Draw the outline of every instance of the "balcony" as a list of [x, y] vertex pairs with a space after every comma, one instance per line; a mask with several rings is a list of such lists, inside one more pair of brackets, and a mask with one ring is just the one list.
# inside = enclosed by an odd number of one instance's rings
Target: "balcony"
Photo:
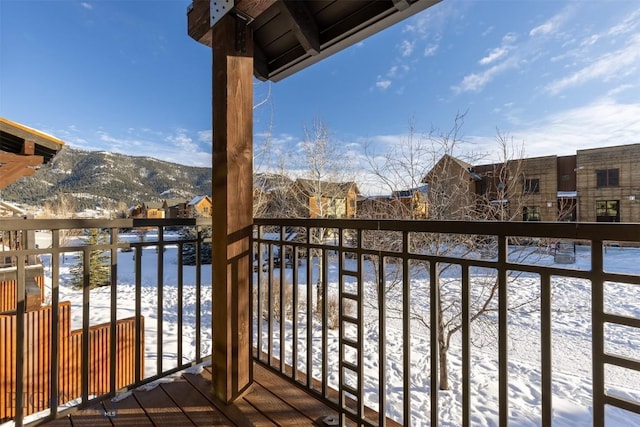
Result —
[[[205, 220], [15, 220], [0, 220], [0, 232], [39, 232], [38, 246], [0, 252], [0, 259], [14, 258], [2, 277], [14, 274], [15, 308], [0, 314], [3, 338], [0, 349], [0, 371], [4, 372], [0, 423], [70, 425], [88, 422], [109, 425], [147, 424], [173, 420], [173, 425], [208, 424], [217, 419], [221, 425], [459, 425], [630, 425], [640, 422], [640, 266], [640, 224], [601, 224], [268, 219], [255, 219], [248, 275], [252, 278], [251, 293], [238, 305], [250, 308], [251, 386], [231, 402], [220, 402], [212, 391], [218, 382], [210, 365], [214, 349], [236, 361], [238, 352], [211, 334], [218, 304], [212, 301], [212, 265], [204, 262], [210, 241]], [[39, 258], [44, 276], [41, 307], [27, 306], [28, 259]], [[91, 258], [101, 253], [108, 266], [108, 280], [93, 288]], [[108, 238], [88, 244], [88, 230], [99, 230]]]

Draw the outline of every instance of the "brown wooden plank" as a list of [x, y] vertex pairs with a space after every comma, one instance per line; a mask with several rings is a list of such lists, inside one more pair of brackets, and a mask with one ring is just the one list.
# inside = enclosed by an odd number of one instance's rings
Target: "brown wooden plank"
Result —
[[206, 367], [199, 375], [191, 374], [184, 374], [183, 377], [189, 381], [194, 387], [198, 388], [211, 403], [234, 423], [239, 426], [257, 426], [264, 427], [276, 425], [263, 415], [247, 402], [243, 399], [238, 399], [230, 405], [228, 405], [215, 398], [211, 392], [211, 372], [210, 367]]
[[70, 418], [67, 416], [66, 416], [47, 422], [46, 425], [48, 427], [70, 427], [72, 426]]
[[181, 426], [192, 426], [193, 424], [190, 420], [171, 398], [167, 395], [161, 387], [156, 387], [148, 391], [134, 391], [133, 394], [140, 405], [146, 412], [148, 416], [155, 426], [168, 426], [172, 427]]
[[[269, 369], [258, 363], [254, 363], [254, 376], [259, 375], [262, 370], [267, 377], [267, 381], [274, 381], [276, 378], [283, 382], [278, 385], [284, 389], [294, 387], [289, 381], [294, 381], [289, 379], [285, 379], [269, 371]], [[374, 421], [378, 419], [379, 415], [377, 411], [365, 406], [364, 410], [365, 418]], [[336, 389], [329, 387], [327, 390], [328, 398], [336, 402], [339, 400], [339, 394]], [[298, 372], [298, 386], [302, 388], [302, 392], [307, 394], [304, 390], [304, 384], [306, 384], [306, 375], [302, 372]], [[357, 407], [357, 402], [351, 398], [346, 397], [346, 406], [355, 411]], [[387, 427], [400, 427], [402, 425], [391, 419], [387, 418], [386, 423]], [[322, 390], [322, 383], [314, 378], [312, 381], [312, 387], [316, 390]], [[289, 365], [285, 365], [285, 372], [290, 376], [293, 368]], [[280, 361], [276, 358], [272, 358], [271, 366], [279, 366]], [[317, 400], [318, 405], [325, 405], [319, 400]], [[289, 398], [282, 397], [285, 401], [290, 402]], [[308, 394], [313, 399], [315, 399], [314, 395]], [[269, 383], [266, 388], [270, 388]], [[272, 375], [274, 378], [270, 378]]]
[[328, 416], [338, 417], [338, 413], [306, 392], [279, 376], [269, 371], [259, 364], [254, 364], [254, 380], [262, 386], [293, 407], [313, 420], [317, 422]]
[[131, 395], [121, 400], [115, 401], [115, 402], [110, 399], [103, 400], [103, 403], [105, 410], [110, 415], [112, 424], [115, 426], [121, 426], [125, 427], [134, 425], [137, 426], [153, 426], [146, 413], [132, 394]]
[[101, 404], [90, 408], [79, 410], [70, 414], [69, 416], [71, 423], [74, 427], [81, 426], [86, 426], [111, 427], [112, 425], [110, 419], [106, 416], [105, 411]]
[[277, 426], [312, 426], [316, 425], [312, 420], [287, 403], [282, 400], [259, 384], [254, 383], [252, 389], [242, 397], [263, 414], [273, 421]]
[[185, 379], [161, 385], [164, 390], [177, 404], [196, 426], [233, 426], [233, 423], [219, 411], [215, 409], [209, 400], [203, 396], [201, 392]]

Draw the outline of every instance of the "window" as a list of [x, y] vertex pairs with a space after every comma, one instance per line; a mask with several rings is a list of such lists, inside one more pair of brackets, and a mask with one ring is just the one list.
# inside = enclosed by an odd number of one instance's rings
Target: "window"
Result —
[[620, 222], [619, 207], [619, 200], [597, 200], [596, 203], [596, 222]]
[[598, 188], [607, 187], [617, 187], [619, 184], [619, 169], [604, 169], [600, 170], [596, 170], [597, 186]]
[[540, 207], [538, 206], [528, 206], [523, 208], [523, 221], [541, 221]]
[[478, 182], [477, 184], [478, 190], [478, 194], [481, 195], [486, 195], [488, 186], [487, 187], [487, 183], [483, 178], [483, 180]]
[[533, 179], [525, 179], [524, 182], [524, 193], [527, 194], [536, 194], [540, 192], [539, 180], [540, 179], [537, 178]]

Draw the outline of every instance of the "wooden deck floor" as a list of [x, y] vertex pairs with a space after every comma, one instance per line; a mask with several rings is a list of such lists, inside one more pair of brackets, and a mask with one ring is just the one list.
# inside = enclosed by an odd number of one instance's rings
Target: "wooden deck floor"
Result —
[[210, 393], [211, 381], [211, 369], [206, 367], [200, 374], [184, 374], [176, 381], [164, 383], [148, 391], [135, 391], [129, 396], [115, 403], [108, 399], [92, 407], [76, 411], [66, 417], [44, 424], [50, 426], [168, 426], [174, 427], [191, 426], [324, 426], [323, 419], [328, 416], [337, 416], [336, 412], [301, 389], [259, 365], [254, 363], [254, 376], [255, 382], [250, 390], [240, 399], [232, 405], [226, 405], [212, 398]]

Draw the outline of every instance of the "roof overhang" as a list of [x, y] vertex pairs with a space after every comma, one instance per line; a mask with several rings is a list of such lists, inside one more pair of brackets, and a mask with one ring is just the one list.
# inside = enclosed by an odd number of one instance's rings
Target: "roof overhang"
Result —
[[34, 155], [43, 156], [45, 163], [51, 160], [61, 149], [64, 145], [63, 141], [45, 133], [2, 117], [0, 117], [0, 151], [19, 154], [24, 154], [24, 142], [29, 141], [34, 144]]
[[0, 190], [21, 177], [31, 175], [39, 165], [49, 162], [63, 147], [64, 142], [50, 135], [1, 117], [0, 118]]
[[[308, 0], [304, 1], [273, 0], [227, 0], [229, 12], [252, 28], [254, 45], [254, 75], [261, 80], [278, 81], [326, 58], [331, 55], [403, 20], [441, 1], [439, 0]], [[210, 47], [216, 42], [212, 38], [212, 30], [211, 0], [194, 0], [187, 13], [189, 35], [196, 40]]]

